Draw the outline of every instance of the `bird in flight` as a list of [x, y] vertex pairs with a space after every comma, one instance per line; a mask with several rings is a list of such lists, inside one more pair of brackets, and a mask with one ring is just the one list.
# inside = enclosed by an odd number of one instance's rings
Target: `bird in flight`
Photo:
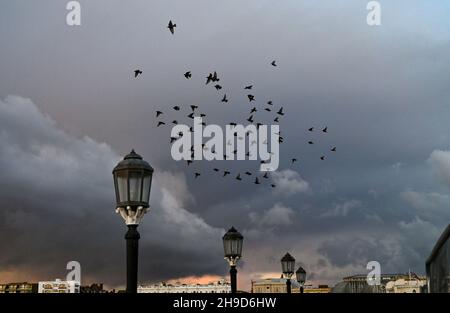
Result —
[[192, 77], [192, 75], [190, 71], [189, 71], [185, 73], [184, 76], [187, 80], [188, 79]]
[[295, 158], [291, 159], [291, 161], [292, 165], [294, 163], [298, 161], [296, 160], [298, 159]]
[[134, 77], [136, 78], [143, 73], [141, 70], [137, 69], [134, 71]]
[[263, 178], [268, 179], [269, 177], [268, 176], [268, 172], [266, 172], [263, 176]]
[[254, 184], [255, 183], [256, 184], [260, 184], [258, 177], [256, 177], [255, 180]]
[[274, 188], [277, 186], [275, 184], [271, 184], [271, 187]]
[[191, 160], [187, 160], [187, 166], [188, 166], [194, 162]]
[[219, 169], [217, 168], [212, 169], [216, 172], [219, 172]]
[[283, 108], [282, 106], [277, 113], [279, 115], [284, 115]]
[[322, 129], [322, 132], [327, 133], [328, 127], [326, 127]]
[[266, 103], [269, 105], [273, 105], [273, 102], [271, 100]]
[[165, 123], [161, 121], [159, 121], [157, 125], [157, 127], [162, 126], [160, 125], [165, 125]]
[[269, 108], [265, 108], [265, 111], [270, 112], [271, 112], [271, 109]]
[[206, 77], [206, 80], [207, 78], [206, 85], [209, 84], [212, 80], [213, 82], [213, 77], [212, 73], [208, 73], [210, 74]]
[[276, 117], [274, 120], [274, 122], [279, 122], [279, 117]]
[[228, 171], [224, 171], [223, 177], [225, 177], [225, 176], [230, 174], [230, 172]]
[[198, 107], [197, 105], [190, 105], [191, 108], [194, 113], [195, 109], [199, 108]]
[[325, 159], [325, 156], [321, 156], [320, 159], [323, 160]]
[[180, 107], [178, 106], [174, 106], [173, 108], [175, 111], [179, 111], [180, 109]]
[[312, 127], [308, 129], [308, 131], [313, 132], [314, 131], [314, 127]]
[[240, 177], [240, 173], [236, 176], [236, 180], [242, 181], [241, 180], [243, 179]]
[[251, 176], [252, 174], [253, 173], [246, 171], [248, 172], [245, 172], [246, 175]]
[[248, 97], [248, 98], [250, 102], [255, 100], [255, 97], [253, 95], [249, 94]]
[[172, 123], [176, 125], [178, 124], [177, 120], [173, 120]]
[[201, 174], [197, 172], [195, 174], [195, 178], [199, 177]]
[[276, 67], [277, 65], [275, 60], [274, 59], [271, 63], [272, 66]]
[[336, 152], [336, 147], [334, 147], [330, 150], [333, 152]]
[[194, 119], [194, 113], [193, 112], [188, 115], [189, 118]]
[[250, 85], [248, 86], [247, 86], [243, 89], [247, 90], [251, 90], [253, 86], [254, 85]]
[[223, 102], [227, 103], [228, 101], [226, 94], [225, 93], [221, 101], [222, 102]]
[[248, 122], [253, 123], [254, 122], [253, 117], [253, 115], [251, 115], [247, 120]]
[[250, 114], [257, 112], [257, 111], [256, 107], [253, 107], [250, 112]]
[[167, 27], [170, 31], [173, 35], [174, 33], [175, 28], [177, 25], [173, 23], [172, 22], [172, 21], [170, 20], [168, 25]]
[[214, 86], [216, 90], [221, 90], [222, 88], [222, 86], [218, 84], [217, 84]]
[[156, 111], [156, 117], [158, 117], [162, 114], [164, 113], [160, 111]]
[[217, 74], [215, 70], [212, 76], [212, 80], [213, 82], [217, 82], [221, 80], [219, 79]]
[[311, 145], [315, 143], [312, 141], [308, 141], [308, 145], [309, 144]]

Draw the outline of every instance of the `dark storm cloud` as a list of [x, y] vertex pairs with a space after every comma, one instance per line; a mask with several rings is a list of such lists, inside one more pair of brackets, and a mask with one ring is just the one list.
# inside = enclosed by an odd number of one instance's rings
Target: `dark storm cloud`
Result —
[[[383, 24], [380, 28], [367, 27], [364, 1], [348, 1], [339, 5], [292, 1], [105, 1], [82, 1], [82, 27], [70, 28], [65, 25], [65, 8], [60, 1], [41, 1], [39, 5], [16, 1], [0, 4], [0, 37], [4, 43], [0, 60], [0, 97], [15, 93], [29, 98], [58, 122], [58, 128], [41, 121], [47, 131], [30, 131], [30, 127], [42, 128], [26, 115], [4, 120], [1, 127], [13, 134], [1, 154], [19, 160], [40, 152], [58, 164], [59, 176], [52, 175], [52, 169], [39, 163], [31, 171], [17, 172], [21, 167], [2, 162], [1, 168], [12, 182], [4, 184], [2, 195], [11, 210], [1, 230], [14, 231], [20, 221], [33, 225], [32, 231], [23, 230], [9, 245], [17, 252], [9, 257], [19, 260], [22, 255], [35, 256], [31, 239], [58, 246], [50, 253], [37, 256], [51, 263], [71, 255], [51, 233], [56, 228], [59, 232], [75, 214], [74, 228], [63, 228], [68, 237], [86, 238], [97, 233], [95, 242], [75, 240], [69, 243], [95, 269], [95, 278], [116, 283], [120, 272], [123, 247], [117, 244], [122, 237], [122, 222], [112, 215], [111, 166], [133, 147], [161, 171], [160, 191], [152, 194], [158, 203], [143, 224], [142, 274], [145, 279], [159, 279], [210, 272], [221, 273], [224, 266], [217, 243], [221, 230], [235, 224], [246, 235], [244, 273], [279, 272], [279, 258], [289, 249], [320, 280], [334, 282], [345, 274], [366, 268], [364, 262], [372, 257], [389, 270], [406, 271], [406, 263], [420, 273], [430, 248], [449, 219], [445, 209], [448, 195], [450, 112], [448, 104], [450, 76], [448, 19], [443, 14], [449, 5], [442, 4], [441, 13], [432, 5], [411, 6], [411, 1], [382, 2]], [[172, 160], [168, 144], [169, 130], [155, 127], [154, 111], [162, 108], [165, 121], [188, 122], [170, 109], [174, 105], [198, 104], [208, 123], [244, 122], [250, 109], [242, 87], [254, 84], [257, 105], [262, 110], [266, 101], [271, 100], [287, 112], [279, 125], [286, 142], [281, 147], [281, 172], [289, 167], [289, 158], [298, 157], [298, 179], [282, 192], [251, 184], [238, 184], [212, 175], [212, 168], [218, 166], [235, 172], [258, 168], [256, 162], [196, 162], [189, 168]], [[204, 76], [216, 69], [230, 101], [226, 106], [219, 102], [221, 94], [204, 86]], [[168, 240], [159, 243], [159, 224], [173, 225], [164, 235]], [[163, 264], [153, 250], [182, 262]], [[173, 37], [165, 27], [170, 18], [179, 26]], [[328, 134], [306, 132], [310, 126], [330, 128]], [[87, 135], [92, 139], [75, 140], [69, 134], [61, 135], [59, 128], [80, 137]], [[132, 70], [138, 67], [144, 71], [139, 79], [132, 79]], [[93, 226], [79, 233], [80, 226], [105, 224], [101, 232]], [[181, 74], [190, 69], [194, 76], [188, 82]], [[201, 179], [193, 180], [194, 170], [203, 172]], [[90, 158], [79, 150], [96, 150]], [[278, 66], [275, 70], [268, 64], [276, 58]], [[262, 111], [263, 121], [270, 122], [270, 116]], [[102, 249], [103, 258], [89, 249]], [[335, 154], [328, 153], [332, 145], [339, 148]], [[307, 140], [315, 140], [315, 146], [307, 146]], [[106, 141], [113, 149], [97, 144]], [[321, 154], [328, 155], [325, 161], [318, 160]], [[159, 274], [152, 271], [155, 267], [163, 269]], [[26, 156], [16, 156], [17, 149]], [[23, 266], [33, 267], [28, 260]], [[204, 256], [208, 261], [199, 263]]]
[[[123, 234], [126, 226], [114, 212], [114, 198], [111, 171], [119, 157], [107, 144], [97, 142], [88, 137], [77, 139], [57, 128], [54, 121], [41, 113], [31, 101], [17, 96], [11, 96], [0, 102], [0, 165], [1, 171], [0, 195], [7, 209], [1, 211], [0, 226], [2, 252], [0, 258], [1, 272], [20, 271], [42, 280], [64, 276], [66, 261], [75, 260], [81, 262], [83, 278], [89, 281], [100, 280], [114, 286], [123, 283]], [[222, 274], [223, 261], [221, 257], [220, 238], [224, 231], [210, 226], [202, 219], [184, 210], [183, 205], [194, 200], [187, 189], [183, 175], [159, 171], [155, 178], [155, 187], [152, 193], [152, 216], [140, 228], [143, 235], [140, 274], [147, 280], [157, 280], [186, 275], [200, 275], [205, 273]], [[206, 265], [201, 264], [204, 259], [210, 260]], [[203, 245], [196, 244], [201, 240]]]

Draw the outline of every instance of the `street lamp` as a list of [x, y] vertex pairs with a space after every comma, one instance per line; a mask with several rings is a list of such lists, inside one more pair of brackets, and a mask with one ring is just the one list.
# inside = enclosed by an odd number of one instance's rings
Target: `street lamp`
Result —
[[288, 253], [286, 253], [281, 260], [282, 270], [283, 274], [286, 279], [287, 293], [291, 293], [291, 278], [294, 273], [295, 262], [295, 258], [293, 257]]
[[232, 226], [228, 231], [223, 237], [223, 243], [225, 259], [227, 260], [230, 266], [230, 275], [231, 289], [231, 293], [236, 293], [237, 289], [237, 272], [236, 267], [237, 261], [241, 258], [243, 241], [243, 236]]
[[127, 265], [127, 282], [126, 293], [137, 293], [138, 255], [138, 243], [140, 236], [137, 227], [144, 215], [149, 209], [149, 199], [151, 187], [153, 168], [136, 153], [133, 149], [124, 159], [117, 164], [113, 171], [114, 182], [116, 198], [116, 213], [119, 213], [126, 223], [128, 230], [125, 236], [126, 241]]
[[296, 277], [297, 281], [300, 285], [300, 293], [304, 293], [304, 289], [303, 287], [306, 280], [306, 271], [300, 266], [296, 272]]

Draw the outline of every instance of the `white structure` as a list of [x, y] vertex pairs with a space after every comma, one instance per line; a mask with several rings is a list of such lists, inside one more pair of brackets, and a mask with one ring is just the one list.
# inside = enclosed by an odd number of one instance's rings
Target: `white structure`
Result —
[[74, 281], [62, 281], [59, 279], [54, 280], [56, 281], [47, 281], [39, 282], [38, 285], [38, 293], [80, 293], [80, 282]]
[[425, 284], [426, 286], [426, 279], [418, 278], [409, 278], [407, 279], [401, 278], [394, 281], [390, 281], [386, 283], [386, 293], [421, 293], [421, 289]]
[[173, 284], [168, 284], [163, 282], [158, 284], [148, 285], [144, 285], [138, 286], [137, 292], [140, 293], [231, 293], [231, 284], [224, 280], [219, 281], [207, 284], [183, 284], [179, 283]]

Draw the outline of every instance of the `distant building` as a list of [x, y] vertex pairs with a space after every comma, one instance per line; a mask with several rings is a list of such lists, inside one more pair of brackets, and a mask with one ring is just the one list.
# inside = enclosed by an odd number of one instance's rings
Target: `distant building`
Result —
[[[251, 282], [251, 293], [286, 293], [287, 291], [286, 282], [286, 278], [266, 278], [268, 279], [263, 279]], [[331, 288], [328, 287], [328, 285], [320, 285], [316, 287], [305, 285], [304, 288], [304, 293], [331, 293]], [[291, 280], [291, 293], [300, 293], [300, 285], [296, 280]]]
[[397, 279], [399, 280], [391, 281], [387, 282], [385, 287], [386, 293], [421, 293], [422, 291], [422, 287], [426, 285], [426, 278], [423, 277], [419, 278], [413, 277], [411, 277], [407, 279], [403, 278]]
[[58, 279], [54, 280], [56, 281], [47, 281], [39, 282], [38, 285], [38, 293], [80, 293], [80, 283], [76, 281], [62, 281]]
[[109, 292], [103, 289], [103, 284], [101, 283], [95, 283], [88, 286], [81, 286], [80, 289], [80, 293], [106, 293]]
[[429, 257], [426, 262], [427, 281], [428, 287], [428, 291], [431, 293], [450, 293], [450, 225], [448, 225], [436, 243]]
[[231, 293], [231, 284], [224, 280], [219, 281], [207, 284], [188, 284], [180, 283], [170, 284], [163, 282], [157, 284], [147, 285], [142, 285], [138, 286], [137, 291], [139, 293]]
[[38, 284], [36, 283], [21, 282], [19, 283], [12, 283], [0, 284], [0, 293], [37, 293], [38, 291]]
[[396, 281], [400, 279], [410, 279], [410, 277], [420, 280], [423, 279], [414, 273], [408, 273], [406, 274], [381, 274], [380, 281], [381, 279], [380, 285], [371, 286], [367, 282], [367, 275], [364, 274], [360, 275], [356, 275], [345, 277], [344, 276], [343, 281], [335, 285], [332, 289], [332, 293], [386, 293], [386, 284], [389, 282]]

